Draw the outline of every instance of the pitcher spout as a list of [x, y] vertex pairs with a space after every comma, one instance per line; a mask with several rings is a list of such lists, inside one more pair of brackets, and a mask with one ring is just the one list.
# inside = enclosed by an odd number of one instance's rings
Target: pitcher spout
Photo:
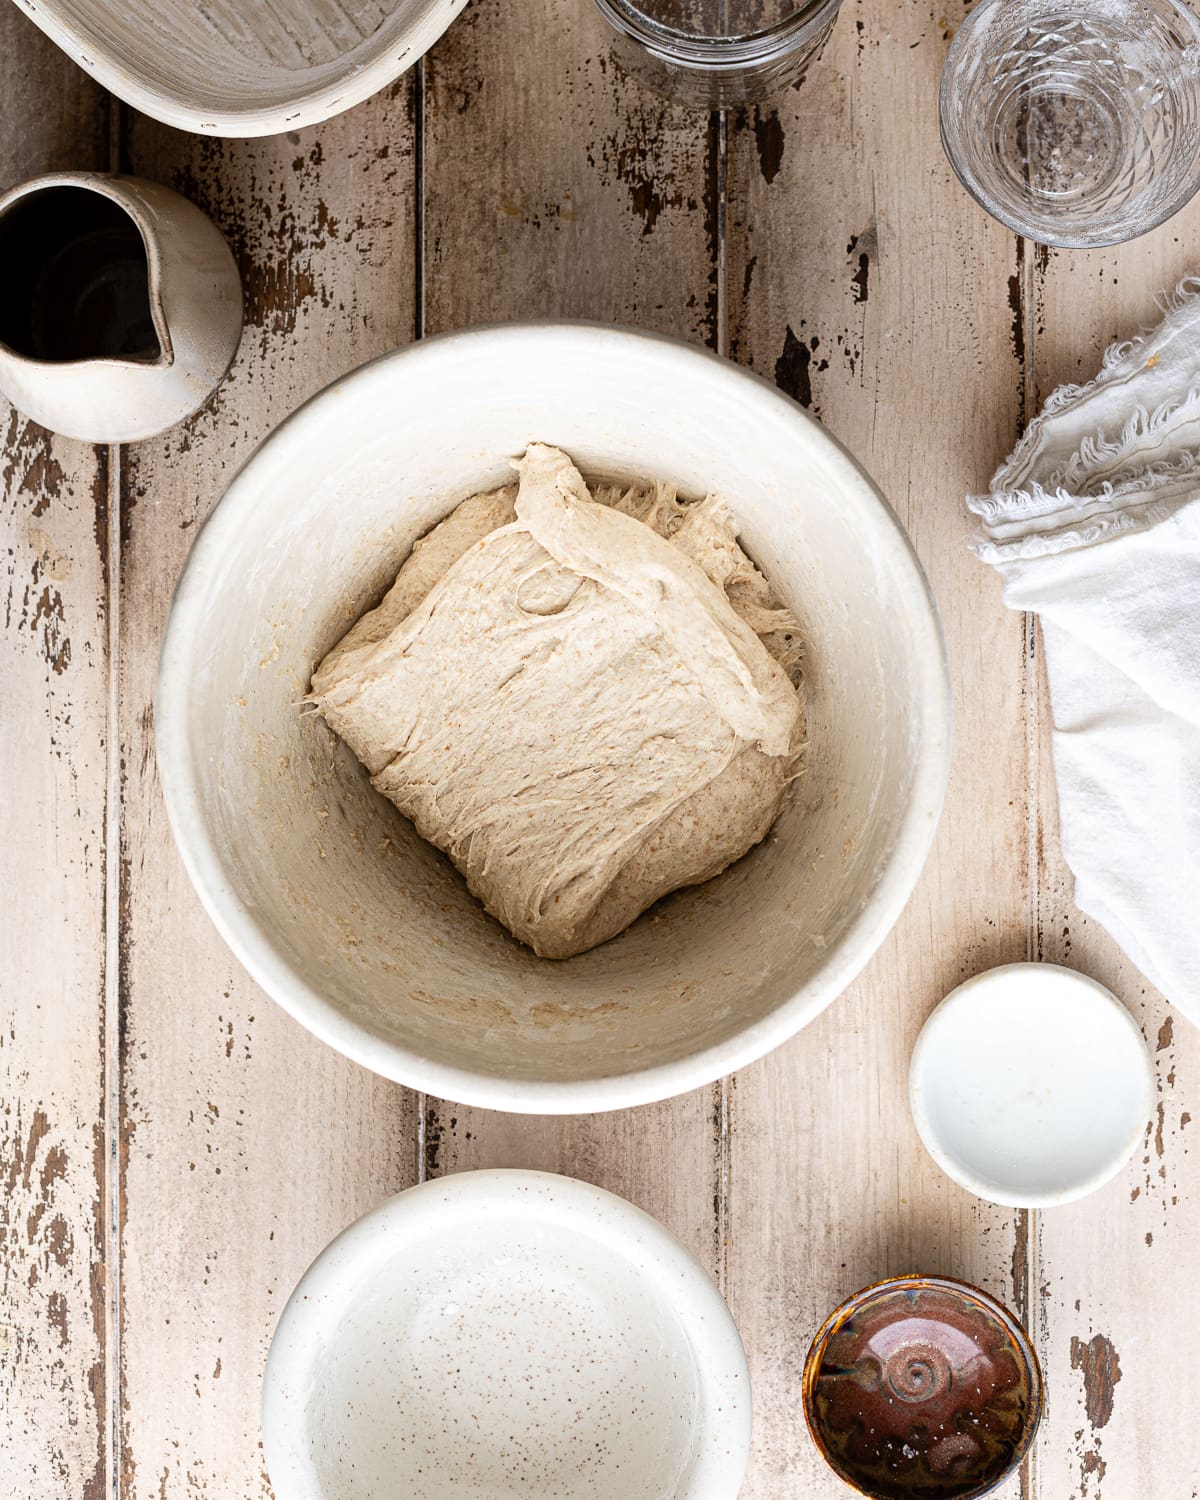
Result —
[[21, 410], [54, 431], [96, 442], [136, 441], [167, 429], [200, 406], [225, 375], [241, 336], [241, 291], [236, 266], [221, 233], [196, 206], [167, 188], [135, 178], [89, 173], [60, 173], [29, 181], [0, 198], [0, 390]]

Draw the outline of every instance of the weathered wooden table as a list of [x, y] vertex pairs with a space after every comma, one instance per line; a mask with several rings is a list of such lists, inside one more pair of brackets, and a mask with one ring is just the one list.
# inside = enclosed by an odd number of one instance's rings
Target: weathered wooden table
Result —
[[[755, 1444], [746, 1497], [842, 1495], [802, 1427], [798, 1373], [816, 1323], [840, 1297], [876, 1276], [920, 1267], [974, 1279], [1021, 1311], [1042, 1350], [1051, 1403], [1033, 1458], [1003, 1494], [1059, 1500], [1185, 1500], [1200, 1493], [1200, 1295], [1197, 1290], [1200, 1195], [1186, 1127], [1200, 1100], [1200, 1039], [1078, 913], [1059, 851], [1037, 633], [1000, 604], [997, 579], [969, 556], [962, 493], [981, 486], [1051, 387], [1092, 373], [1104, 344], [1155, 318], [1154, 293], [1200, 265], [1200, 202], [1146, 240], [1110, 253], [1045, 253], [991, 223], [954, 184], [938, 144], [934, 95], [958, 0], [849, 0], [820, 62], [773, 107], [709, 119], [674, 113], [619, 79], [588, 0], [475, 0], [421, 68], [350, 114], [305, 132], [247, 144], [192, 138], [149, 121], [99, 91], [11, 6], [0, 2], [0, 188], [53, 167], [121, 168], [173, 184], [203, 205], [230, 236], [245, 278], [248, 324], [231, 379], [202, 413], [160, 441], [104, 451], [52, 437], [6, 409], [1, 467], [6, 594], [0, 672], [2, 1027], [0, 1031], [0, 1493], [15, 1500], [236, 1500], [269, 1495], [256, 1420], [260, 1375], [275, 1318], [300, 1271], [335, 1231], [382, 1198], [426, 1176], [499, 1163], [571, 1172], [628, 1196], [661, 1218], [701, 1257], [726, 1295], [749, 1350], [755, 1388]], [[857, 452], [899, 508], [933, 581], [949, 640], [958, 710], [954, 775], [937, 845], [904, 919], [860, 982], [794, 1042], [734, 1079], [660, 1106], [592, 1119], [509, 1118], [410, 1094], [340, 1059], [285, 1016], [239, 970], [199, 908], [176, 858], [156, 783], [151, 700], [158, 640], [173, 585], [195, 531], [240, 461], [273, 425], [332, 377], [426, 332], [529, 315], [587, 316], [668, 331], [720, 350], [775, 379]], [[946, 1180], [923, 1155], [905, 1107], [906, 1057], [922, 1020], [946, 989], [985, 966], [1030, 956], [1074, 964], [1114, 987], [1141, 1019], [1159, 1067], [1158, 1112], [1130, 1169], [1090, 1201], [1045, 1215], [987, 1207]]]

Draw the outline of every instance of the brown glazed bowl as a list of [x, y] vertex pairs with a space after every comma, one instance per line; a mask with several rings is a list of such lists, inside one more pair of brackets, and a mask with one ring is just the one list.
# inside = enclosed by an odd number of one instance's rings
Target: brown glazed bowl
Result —
[[942, 1277], [902, 1276], [881, 1281], [853, 1295], [833, 1312], [818, 1333], [805, 1362], [803, 1385], [804, 1416], [815, 1444], [832, 1469], [858, 1493], [873, 1500], [971, 1500], [992, 1490], [1021, 1462], [1035, 1435], [1042, 1409], [1042, 1379], [1036, 1355], [1023, 1327], [1000, 1303], [968, 1284]]

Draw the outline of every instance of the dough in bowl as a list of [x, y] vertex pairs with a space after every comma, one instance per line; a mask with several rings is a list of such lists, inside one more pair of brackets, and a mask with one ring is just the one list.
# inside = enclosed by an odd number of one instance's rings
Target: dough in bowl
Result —
[[682, 503], [668, 484], [588, 487], [570, 459], [555, 448], [533, 443], [517, 465], [519, 483], [467, 499], [415, 546], [381, 604], [359, 620], [314, 672], [311, 696], [328, 723], [367, 767], [374, 785], [411, 819], [421, 835], [447, 853], [485, 908], [543, 958], [567, 958], [612, 938], [664, 894], [716, 875], [767, 835], [798, 766], [803, 726], [797, 624], [738, 545], [730, 513], [718, 498]]

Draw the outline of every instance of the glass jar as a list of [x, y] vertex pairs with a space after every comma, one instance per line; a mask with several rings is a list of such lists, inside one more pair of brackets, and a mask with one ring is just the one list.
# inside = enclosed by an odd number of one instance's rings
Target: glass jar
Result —
[[1081, 248], [1114, 244], [1148, 232], [1181, 208], [1200, 188], [1200, 18], [1186, 0], [981, 0], [958, 31], [948, 52], [940, 88], [939, 111], [943, 145], [957, 177], [985, 210], [1014, 231], [1045, 244]]
[[594, 0], [617, 35], [616, 52], [627, 69], [673, 102], [709, 109], [757, 102], [797, 80], [832, 28], [841, 0], [697, 0]]

